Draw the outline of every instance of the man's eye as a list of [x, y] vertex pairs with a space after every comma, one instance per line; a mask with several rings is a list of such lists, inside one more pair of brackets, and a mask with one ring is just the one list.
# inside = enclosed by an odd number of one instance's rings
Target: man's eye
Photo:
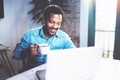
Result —
[[49, 21], [51, 23], [55, 23], [53, 21]]
[[59, 25], [61, 25], [61, 23], [56, 23]]
[[53, 21], [49, 20], [48, 21], [49, 23], [53, 23]]

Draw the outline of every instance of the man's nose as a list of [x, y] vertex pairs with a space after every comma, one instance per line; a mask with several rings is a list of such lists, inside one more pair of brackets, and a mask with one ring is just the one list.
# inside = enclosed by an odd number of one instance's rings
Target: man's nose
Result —
[[54, 28], [58, 28], [58, 24], [56, 23], [54, 23], [53, 26]]

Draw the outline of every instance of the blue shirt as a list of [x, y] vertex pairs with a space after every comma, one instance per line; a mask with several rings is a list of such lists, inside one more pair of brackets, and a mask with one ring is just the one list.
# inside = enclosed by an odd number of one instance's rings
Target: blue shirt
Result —
[[[20, 43], [16, 48], [13, 55], [13, 59], [19, 60], [23, 59], [21, 57], [21, 52], [22, 50], [27, 48], [31, 45], [35, 44], [39, 44], [48, 43], [50, 45], [50, 49], [52, 50], [55, 49], [53, 50], [58, 49], [64, 49], [71, 48], [75, 48], [75, 46], [68, 35], [69, 34], [67, 34], [61, 30], [58, 29], [58, 30], [55, 35], [52, 36], [48, 39], [46, 38], [44, 32], [43, 33], [43, 28], [39, 27], [41, 28], [38, 28], [32, 29], [27, 32], [24, 35], [21, 39], [21, 42]], [[46, 55], [44, 55], [39, 53], [39, 54], [35, 56], [31, 55], [29, 55], [29, 58], [35, 59], [37, 62], [46, 62]]]

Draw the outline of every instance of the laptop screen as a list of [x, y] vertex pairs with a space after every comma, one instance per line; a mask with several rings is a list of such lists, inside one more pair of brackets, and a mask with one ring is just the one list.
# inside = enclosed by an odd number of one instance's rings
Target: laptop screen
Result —
[[48, 55], [47, 61], [46, 74], [46, 80], [92, 80], [92, 79], [95, 75], [97, 69], [99, 65], [100, 61], [102, 57], [102, 50], [98, 48], [94, 47], [87, 47], [85, 48], [76, 48], [72, 49], [56, 50], [52, 50]]

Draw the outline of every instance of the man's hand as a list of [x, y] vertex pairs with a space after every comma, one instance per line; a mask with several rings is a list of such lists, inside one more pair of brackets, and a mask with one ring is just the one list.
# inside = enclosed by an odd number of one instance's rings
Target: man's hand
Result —
[[32, 55], [37, 55], [38, 53], [38, 51], [39, 45], [37, 44], [33, 45], [30, 45], [30, 50]]

